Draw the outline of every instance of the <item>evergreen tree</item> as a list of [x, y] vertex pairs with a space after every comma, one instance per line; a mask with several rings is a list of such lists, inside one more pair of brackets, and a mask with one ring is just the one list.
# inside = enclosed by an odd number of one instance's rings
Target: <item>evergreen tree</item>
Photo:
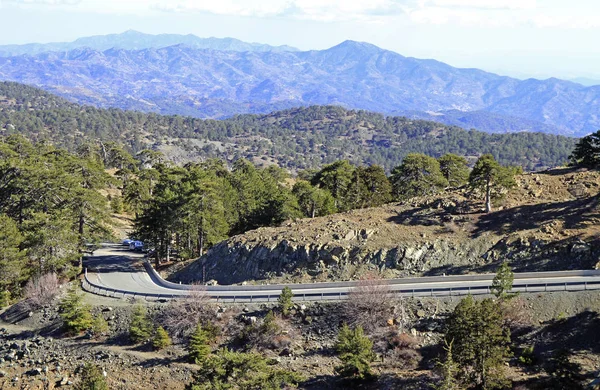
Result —
[[492, 201], [495, 197], [497, 199], [502, 197], [503, 192], [512, 188], [516, 185], [514, 177], [517, 171], [511, 167], [503, 167], [497, 162], [491, 154], [486, 154], [479, 158], [469, 176], [469, 183], [472, 188], [482, 191], [485, 195], [485, 209], [486, 213], [492, 212]]
[[506, 387], [507, 382], [504, 371], [504, 364], [510, 353], [510, 332], [505, 326], [500, 306], [491, 299], [485, 299], [481, 301], [475, 301], [472, 296], [468, 296], [458, 304], [449, 320], [446, 337], [446, 342], [453, 345], [452, 355], [459, 367], [463, 382], [468, 386], [476, 386], [482, 389], [493, 389]]
[[29, 271], [26, 266], [26, 253], [20, 249], [24, 239], [15, 222], [6, 215], [0, 214], [0, 291], [6, 291], [5, 294], [18, 291], [20, 285], [29, 275]]
[[306, 181], [300, 180], [294, 184], [292, 192], [297, 199], [301, 211], [306, 217], [313, 218], [328, 215], [335, 212], [335, 200], [327, 190], [314, 187]]
[[312, 184], [321, 188], [328, 190], [334, 198], [336, 203], [336, 208], [340, 211], [347, 211], [350, 207], [349, 193], [355, 168], [348, 160], [341, 160], [325, 166], [313, 176]]
[[369, 338], [365, 336], [362, 327], [358, 326], [352, 330], [344, 323], [338, 334], [338, 338], [335, 346], [339, 359], [343, 362], [342, 366], [337, 367], [336, 370], [342, 377], [354, 379], [364, 379], [371, 376], [371, 371], [370, 364], [374, 361], [375, 357], [373, 350], [373, 345]]
[[171, 345], [172, 343], [171, 338], [170, 338], [168, 333], [167, 332], [162, 326], [158, 326], [155, 331], [152, 341], [152, 346], [153, 344], [154, 349], [159, 350], [163, 349]]
[[150, 320], [148, 317], [147, 312], [145, 307], [137, 304], [133, 312], [129, 328], [129, 337], [133, 343], [141, 343], [147, 341], [151, 337], [152, 331], [152, 325]]
[[448, 182], [450, 187], [460, 187], [468, 183], [470, 169], [468, 167], [466, 158], [450, 153], [438, 158], [441, 172]]
[[188, 348], [188, 354], [190, 361], [191, 361], [197, 364], [203, 364], [208, 358], [211, 352], [210, 344], [212, 343], [213, 339], [208, 331], [203, 328], [201, 324], [198, 324], [195, 330], [191, 336], [189, 341]]
[[104, 376], [100, 369], [95, 364], [88, 362], [83, 367], [81, 374], [81, 378], [79, 383], [74, 387], [78, 390], [108, 390], [109, 388], [107, 384]]
[[83, 295], [78, 294], [78, 288], [74, 286], [68, 290], [67, 294], [60, 302], [59, 307], [60, 315], [64, 322], [65, 327], [68, 331], [78, 333], [92, 328], [93, 324], [93, 318], [91, 314], [91, 307], [88, 305], [83, 303]]
[[279, 308], [284, 316], [288, 316], [292, 307], [293, 307], [293, 303], [292, 299], [293, 297], [293, 293], [290, 287], [286, 286], [282, 289], [282, 291], [278, 299]]
[[490, 288], [491, 292], [498, 298], [503, 299], [509, 297], [509, 292], [512, 290], [514, 278], [514, 274], [511, 268], [507, 262], [503, 262], [498, 269], [492, 283], [492, 285]]
[[396, 199], [407, 199], [413, 197], [435, 194], [442, 190], [448, 186], [448, 182], [441, 172], [439, 162], [434, 158], [421, 154], [408, 154], [404, 159], [401, 165], [392, 170], [392, 175], [390, 179], [393, 186], [393, 192]]
[[576, 145], [570, 157], [571, 163], [575, 165], [593, 168], [600, 166], [600, 129], [599, 131], [581, 138]]
[[452, 349], [453, 341], [448, 342], [446, 339], [445, 341], [444, 349], [445, 353], [445, 360], [439, 363], [438, 366], [441, 376], [441, 383], [435, 388], [438, 390], [461, 390], [460, 384], [457, 378], [458, 377], [459, 369], [458, 365], [454, 361]]

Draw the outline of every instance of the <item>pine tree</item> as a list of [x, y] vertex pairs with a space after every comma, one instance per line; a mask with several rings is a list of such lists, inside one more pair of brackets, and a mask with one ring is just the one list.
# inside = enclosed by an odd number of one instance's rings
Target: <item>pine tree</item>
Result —
[[77, 287], [73, 286], [69, 290], [67, 294], [61, 301], [59, 305], [59, 310], [65, 326], [68, 331], [78, 333], [92, 328], [93, 322], [93, 318], [91, 314], [91, 308], [88, 304], [83, 304], [83, 295], [78, 294]]
[[198, 325], [193, 333], [190, 338], [188, 346], [188, 355], [191, 361], [197, 364], [201, 364], [206, 361], [211, 352], [210, 344], [213, 340], [211, 338], [210, 334], [203, 328], [201, 324]]
[[485, 212], [488, 213], [492, 211], [492, 200], [501, 198], [504, 191], [511, 189], [516, 185], [514, 176], [518, 172], [514, 167], [503, 167], [497, 162], [491, 154], [486, 154], [479, 158], [469, 176], [469, 183], [472, 189], [476, 189], [482, 191], [485, 195]]
[[26, 252], [21, 250], [20, 248], [24, 241], [24, 237], [19, 230], [17, 224], [10, 218], [4, 214], [0, 214], [0, 291], [5, 291], [9, 294], [16, 291], [20, 284], [28, 277], [28, 273], [25, 267]]
[[485, 299], [481, 301], [475, 301], [472, 296], [468, 296], [458, 304], [449, 320], [446, 338], [446, 342], [453, 345], [453, 357], [460, 369], [463, 381], [470, 386], [477, 386], [483, 389], [490, 389], [501, 388], [506, 385], [504, 366], [506, 360], [510, 355], [510, 331], [505, 327], [501, 309], [497, 302], [490, 299]]
[[444, 350], [446, 355], [446, 357], [444, 361], [438, 364], [439, 369], [441, 376], [441, 383], [435, 388], [438, 390], [460, 390], [461, 388], [457, 378], [458, 376], [459, 369], [458, 365], [454, 361], [452, 349], [453, 341], [447, 342], [449, 341], [445, 340]]
[[438, 158], [441, 172], [448, 182], [450, 187], [460, 187], [468, 183], [469, 171], [466, 158], [450, 153]]
[[437, 193], [448, 186], [448, 182], [441, 172], [439, 163], [435, 158], [427, 156], [423, 154], [412, 153], [407, 155], [404, 159], [401, 165], [392, 170], [392, 175], [390, 179], [392, 183], [394, 196], [397, 199], [407, 199], [412, 197], [429, 195]]
[[287, 286], [285, 286], [282, 290], [282, 291], [278, 299], [279, 308], [284, 316], [288, 316], [292, 307], [293, 307], [293, 303], [292, 299], [293, 297], [293, 293], [291, 289]]
[[362, 327], [358, 326], [352, 330], [344, 323], [338, 334], [338, 339], [335, 346], [339, 359], [343, 362], [342, 366], [337, 367], [336, 371], [343, 377], [354, 379], [365, 379], [371, 375], [370, 363], [374, 361], [375, 357], [373, 350], [373, 345], [370, 339], [365, 336]]
[[158, 350], [163, 349], [171, 345], [172, 343], [171, 338], [170, 338], [168, 333], [167, 332], [162, 326], [158, 326], [155, 331], [152, 341], [152, 344], [154, 348]]
[[145, 342], [151, 337], [152, 327], [151, 321], [149, 319], [145, 307], [141, 305], [137, 305], [134, 310], [130, 324], [129, 331], [129, 336], [133, 343], [138, 343]]
[[576, 145], [570, 157], [571, 163], [574, 165], [588, 167], [592, 168], [600, 166], [600, 129], [599, 131], [581, 138]]
[[505, 299], [510, 297], [510, 291], [512, 290], [514, 278], [514, 274], [511, 268], [507, 262], [503, 262], [498, 269], [492, 283], [492, 285], [490, 288], [491, 292], [499, 299]]
[[301, 180], [296, 182], [292, 190], [292, 192], [297, 198], [300, 209], [305, 216], [311, 218], [328, 215], [335, 212], [335, 200], [327, 190], [314, 187], [306, 181]]
[[109, 388], [106, 382], [104, 375], [96, 365], [88, 362], [83, 367], [81, 374], [81, 378], [79, 383], [74, 387], [78, 390], [108, 390]]

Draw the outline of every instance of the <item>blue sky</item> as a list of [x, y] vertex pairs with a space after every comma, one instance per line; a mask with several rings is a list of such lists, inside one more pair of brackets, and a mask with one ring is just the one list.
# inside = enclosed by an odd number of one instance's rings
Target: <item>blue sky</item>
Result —
[[70, 41], [83, 36], [114, 33], [132, 29], [148, 33], [192, 33], [199, 36], [234, 37], [242, 40], [274, 44], [288, 44], [305, 50], [327, 48], [347, 39], [366, 41], [407, 56], [438, 59], [455, 66], [481, 68], [499, 73], [525, 77], [558, 77], [563, 78], [586, 77], [600, 80], [600, 1], [594, 0], [307, 0], [25, 0], [0, 0], [0, 44], [60, 41]]

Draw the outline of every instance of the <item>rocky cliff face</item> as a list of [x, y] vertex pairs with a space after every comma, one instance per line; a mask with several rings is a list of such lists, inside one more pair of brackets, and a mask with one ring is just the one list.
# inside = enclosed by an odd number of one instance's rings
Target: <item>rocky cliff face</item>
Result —
[[200, 280], [205, 270], [207, 279], [213, 279], [223, 284], [257, 281], [279, 282], [350, 280], [375, 272], [384, 277], [394, 277], [491, 272], [503, 261], [509, 261], [517, 271], [543, 271], [594, 268], [600, 257], [598, 237], [600, 219], [596, 200], [600, 182], [600, 175], [595, 172], [559, 171], [545, 174], [525, 175], [519, 178], [519, 187], [511, 193], [497, 211], [490, 214], [481, 214], [476, 201], [459, 192], [436, 197], [413, 200], [410, 204], [392, 205], [380, 208], [360, 210], [311, 220], [299, 220], [278, 228], [262, 228], [230, 239], [215, 246], [201, 259], [174, 275], [173, 279], [187, 282]]

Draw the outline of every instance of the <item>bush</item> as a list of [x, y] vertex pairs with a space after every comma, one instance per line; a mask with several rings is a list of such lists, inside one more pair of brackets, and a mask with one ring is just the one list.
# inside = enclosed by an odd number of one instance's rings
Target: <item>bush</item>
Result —
[[94, 318], [91, 329], [95, 337], [100, 336], [105, 334], [109, 331], [109, 327], [108, 324], [104, 318], [101, 314], [99, 314]]
[[11, 295], [10, 291], [6, 290], [2, 291], [0, 291], [0, 309], [1, 309], [11, 304]]
[[103, 375], [99, 368], [95, 364], [87, 362], [83, 367], [81, 375], [81, 379], [79, 383], [75, 386], [77, 390], [108, 390], [109, 388]]
[[302, 376], [289, 371], [276, 369], [271, 366], [266, 358], [256, 353], [243, 353], [230, 351], [223, 348], [210, 358], [205, 360], [200, 369], [194, 376], [194, 381], [185, 388], [189, 390], [237, 389], [277, 390], [291, 386], [295, 386], [303, 380]]
[[172, 343], [168, 333], [167, 332], [162, 326], [158, 326], [156, 329], [152, 342], [153, 347], [158, 350], [163, 349], [171, 345]]
[[528, 366], [532, 366], [536, 364], [537, 360], [534, 351], [534, 346], [528, 346], [530, 347], [525, 347], [521, 355], [518, 359], [520, 363], [525, 365]]
[[34, 277], [27, 282], [24, 291], [24, 295], [29, 305], [33, 310], [44, 306], [52, 302], [59, 292], [59, 284], [57, 276], [55, 273], [48, 273], [43, 275]]
[[137, 344], [147, 341], [151, 337], [152, 333], [152, 325], [150, 320], [147, 315], [146, 308], [140, 305], [137, 305], [134, 310], [131, 321], [129, 329], [129, 334], [131, 341]]
[[93, 322], [93, 318], [91, 314], [91, 309], [89, 305], [83, 304], [83, 296], [79, 294], [76, 285], [69, 289], [67, 294], [61, 301], [59, 307], [60, 314], [63, 320], [67, 331], [72, 332], [79, 333], [92, 328]]
[[387, 282], [383, 280], [379, 280], [369, 277], [369, 278], [359, 281], [357, 286], [351, 290], [343, 306], [343, 313], [349, 325], [354, 327], [359, 326], [368, 333], [373, 332], [377, 327], [386, 325], [386, 321], [394, 316], [394, 300], [390, 297], [391, 293]]
[[187, 339], [196, 328], [198, 324], [202, 324], [205, 328], [214, 327], [210, 320], [214, 317], [215, 307], [202, 285], [194, 288], [187, 298], [172, 300], [160, 314], [156, 321], [174, 338], [183, 341]]
[[283, 288], [281, 293], [278, 299], [279, 307], [281, 311], [284, 316], [288, 316], [292, 307], [293, 307], [293, 303], [292, 298], [293, 298], [293, 294], [292, 290], [288, 287], [287, 286]]

